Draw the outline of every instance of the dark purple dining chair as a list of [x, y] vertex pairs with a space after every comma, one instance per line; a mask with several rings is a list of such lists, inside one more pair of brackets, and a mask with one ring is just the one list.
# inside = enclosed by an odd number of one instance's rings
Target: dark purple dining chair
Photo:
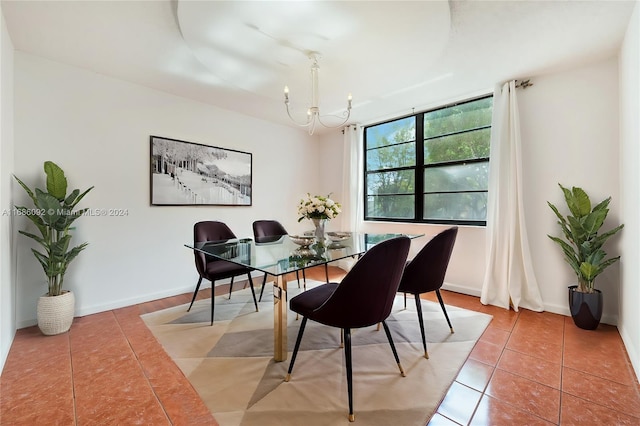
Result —
[[385, 321], [391, 312], [394, 299], [396, 295], [410, 246], [410, 238], [402, 236], [380, 242], [365, 253], [343, 279], [340, 284], [334, 283], [324, 284], [297, 295], [290, 300], [290, 309], [303, 317], [300, 326], [297, 338], [285, 381], [289, 382], [306, 324], [309, 319], [325, 325], [342, 329], [344, 344], [349, 406], [349, 421], [354, 421], [352, 374], [351, 329], [382, 323], [401, 375], [405, 376], [389, 329]]
[[[274, 237], [288, 235], [287, 231], [281, 223], [275, 220], [258, 220], [253, 222], [253, 228], [254, 238], [257, 243], [259, 243], [260, 239], [264, 239], [270, 237]], [[265, 273], [264, 276], [260, 293], [258, 300], [261, 301], [266, 283], [268, 274]], [[305, 269], [302, 269], [303, 283], [305, 291], [306, 289], [306, 282]], [[328, 267], [326, 263], [324, 264], [327, 282], [329, 282], [328, 273]], [[298, 286], [300, 287], [299, 271], [296, 271], [296, 275], [298, 282]]]
[[[244, 267], [228, 261], [216, 259], [194, 250], [196, 268], [198, 272], [199, 278], [191, 302], [187, 311], [189, 312], [195, 300], [203, 279], [210, 280], [212, 285], [211, 306], [211, 325], [213, 325], [214, 317], [214, 301], [215, 297], [214, 293], [215, 281], [222, 279], [231, 278], [229, 298], [231, 295], [234, 277], [245, 274], [247, 275], [255, 306], [258, 312], [258, 307], [255, 295], [251, 274], [251, 269]], [[231, 230], [225, 223], [214, 221], [203, 221], [194, 224], [194, 245], [204, 242], [211, 241], [222, 241], [237, 238]]]
[[427, 350], [425, 332], [420, 298], [420, 294], [435, 291], [445, 317], [452, 333], [454, 332], [441, 295], [440, 290], [443, 283], [459, 228], [454, 226], [440, 233], [430, 240], [406, 266], [399, 287], [399, 292], [405, 293], [405, 309], [406, 307], [406, 293], [414, 295], [423, 344], [425, 358], [429, 358]]

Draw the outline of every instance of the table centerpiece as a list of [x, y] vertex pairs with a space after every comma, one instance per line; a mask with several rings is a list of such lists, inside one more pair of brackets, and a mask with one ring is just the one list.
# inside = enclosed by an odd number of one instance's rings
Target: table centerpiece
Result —
[[309, 219], [313, 222], [315, 229], [314, 235], [319, 243], [323, 243], [325, 239], [325, 227], [327, 222], [337, 216], [341, 211], [341, 204], [331, 199], [331, 194], [324, 196], [314, 195], [314, 197], [308, 192], [306, 197], [301, 199], [298, 206], [299, 222], [305, 219]]

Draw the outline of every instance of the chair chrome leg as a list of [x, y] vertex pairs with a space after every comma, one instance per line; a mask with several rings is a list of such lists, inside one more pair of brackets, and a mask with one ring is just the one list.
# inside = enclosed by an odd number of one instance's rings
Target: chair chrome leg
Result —
[[288, 370], [287, 374], [285, 377], [285, 382], [289, 382], [290, 378], [296, 358], [300, 345], [306, 324], [307, 320], [307, 317], [303, 317], [295, 344], [294, 349]]
[[421, 307], [421, 303], [419, 294], [414, 294], [419, 324], [421, 332], [422, 339], [424, 351], [424, 358], [429, 359], [426, 342], [425, 332], [423, 320], [423, 316]]
[[434, 291], [436, 292], [436, 294], [448, 324], [450, 328], [450, 331], [453, 335], [454, 331], [454, 330], [451, 323], [449, 318], [439, 289], [438, 289]]
[[352, 378], [353, 374], [352, 369], [352, 362], [351, 331], [348, 327], [344, 329], [345, 353], [345, 360], [347, 376], [348, 396], [349, 413], [348, 418], [350, 422], [353, 422], [355, 419], [353, 408], [353, 385]]
[[396, 349], [389, 329], [387, 323], [386, 325], [386, 321], [383, 321], [382, 323], [386, 334], [393, 353], [395, 359], [401, 375], [402, 377], [406, 377], [406, 375], [402, 366], [400, 362], [398, 354]]
[[[201, 276], [198, 281], [190, 304], [188, 310], [187, 308], [187, 312], [189, 312], [195, 300], [201, 284], [203, 278]], [[213, 287], [212, 290], [213, 292]]]

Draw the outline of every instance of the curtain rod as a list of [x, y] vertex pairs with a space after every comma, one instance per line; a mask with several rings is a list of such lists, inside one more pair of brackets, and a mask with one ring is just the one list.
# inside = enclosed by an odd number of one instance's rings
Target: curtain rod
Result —
[[530, 82], [530, 79], [526, 79], [528, 80], [516, 80], [515, 79], [516, 83], [515, 87], [518, 88], [522, 87], [521, 88], [525, 89], [528, 87], [533, 86], [533, 83]]
[[346, 126], [345, 127], [341, 129], [341, 133], [344, 134], [345, 134], [345, 129], [349, 128], [347, 127], [352, 127], [352, 130], [355, 131], [356, 131], [359, 126], [358, 124], [354, 124]]

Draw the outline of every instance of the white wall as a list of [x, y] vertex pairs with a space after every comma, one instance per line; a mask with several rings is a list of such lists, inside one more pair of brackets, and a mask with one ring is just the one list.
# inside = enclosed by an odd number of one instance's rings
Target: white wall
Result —
[[[296, 227], [305, 227], [296, 222], [297, 201], [304, 193], [317, 187], [318, 171], [318, 144], [301, 130], [272, 124], [224, 110], [16, 51], [15, 59], [15, 174], [30, 185], [42, 186], [44, 179], [41, 165], [46, 160], [53, 160], [65, 170], [71, 188], [96, 187], [83, 200], [79, 207], [128, 209], [128, 215], [123, 217], [82, 217], [77, 222], [74, 243], [89, 242], [89, 246], [70, 266], [64, 283], [76, 293], [76, 315], [83, 315], [194, 290], [197, 276], [193, 262], [193, 254], [182, 245], [192, 242], [194, 223], [201, 220], [220, 220], [226, 222], [238, 236], [251, 236], [253, 220], [271, 218], [280, 220], [294, 232]], [[250, 152], [253, 156], [253, 207], [152, 207], [149, 200], [150, 134]], [[46, 291], [42, 272], [29, 250], [32, 242], [19, 235], [17, 274], [17, 327], [34, 324], [37, 299]], [[29, 200], [14, 182], [15, 201], [20, 203]], [[25, 220], [16, 220], [16, 226], [20, 229], [26, 226]]]
[[13, 151], [14, 147], [13, 136], [13, 46], [5, 24], [4, 16], [0, 12], [0, 169], [0, 325], [0, 371], [2, 370], [14, 336], [16, 327], [15, 304], [14, 266], [15, 252], [12, 248], [12, 232], [11, 227], [12, 217], [9, 213], [11, 209], [11, 188], [10, 181], [13, 170]]
[[[574, 284], [575, 278], [571, 269], [564, 261], [559, 247], [548, 238], [547, 234], [560, 235], [556, 219], [545, 202], [550, 201], [566, 212], [563, 195], [557, 184], [582, 187], [590, 196], [594, 203], [612, 195], [609, 216], [605, 225], [607, 230], [621, 222], [621, 199], [619, 189], [618, 81], [617, 60], [613, 59], [553, 75], [533, 77], [534, 86], [518, 93], [522, 127], [525, 206], [527, 214], [527, 227], [534, 268], [546, 310], [567, 314], [567, 286]], [[617, 322], [618, 311], [619, 271], [620, 264], [616, 263], [597, 278], [596, 285], [604, 294], [603, 322], [613, 324]], [[611, 256], [620, 254], [619, 236], [615, 236], [604, 246]]]
[[[619, 155], [618, 144], [618, 75], [616, 59], [612, 58], [606, 61], [551, 75], [531, 76], [534, 86], [518, 91], [523, 145], [523, 155], [525, 206], [527, 213], [527, 227], [534, 267], [546, 310], [567, 315], [567, 288], [574, 280], [573, 273], [563, 260], [561, 252], [546, 235], [559, 233], [553, 214], [546, 204], [547, 199], [560, 206], [563, 202], [562, 194], [556, 183], [583, 187], [596, 200], [611, 195], [613, 200], [608, 221], [612, 224], [619, 222], [621, 205], [618, 170]], [[445, 288], [479, 297], [486, 266], [486, 236], [484, 227], [461, 226], [446, 278]], [[618, 306], [619, 264], [601, 275], [596, 285], [605, 293], [605, 307], [602, 322], [613, 323], [617, 322]], [[437, 233], [447, 226], [377, 222], [362, 223], [363, 230], [373, 232]], [[336, 134], [321, 138], [325, 160], [340, 157], [342, 135]], [[607, 248], [612, 254], [621, 252], [615, 239]], [[419, 239], [413, 241], [411, 255], [419, 250], [423, 244]], [[324, 180], [336, 185], [338, 178], [332, 177]]]
[[638, 282], [640, 275], [640, 223], [638, 219], [640, 208], [640, 168], [640, 97], [640, 3], [637, 3], [629, 24], [621, 51], [619, 64], [620, 70], [620, 128], [621, 150], [621, 192], [622, 216], [625, 226], [621, 247], [622, 256], [621, 265], [622, 284], [619, 297], [620, 313], [618, 327], [637, 376], [640, 377], [640, 310], [637, 305], [640, 298], [640, 286]]

